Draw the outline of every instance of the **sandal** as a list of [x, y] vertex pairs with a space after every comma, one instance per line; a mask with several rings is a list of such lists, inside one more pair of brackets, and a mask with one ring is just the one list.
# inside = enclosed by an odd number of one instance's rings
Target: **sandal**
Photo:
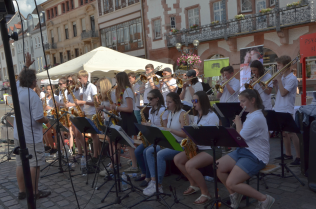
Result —
[[38, 190], [38, 192], [35, 196], [36, 199], [44, 198], [50, 195], [52, 193], [49, 191]]
[[[199, 191], [201, 189], [198, 187], [192, 186], [190, 185], [185, 191], [183, 194], [185, 196], [187, 196], [195, 193]], [[189, 193], [184, 193], [190, 189], [191, 189], [193, 190]]]
[[[198, 199], [195, 200], [193, 204], [198, 205], [202, 205], [206, 204], [210, 202], [212, 198], [209, 196], [202, 194], [201, 195]], [[207, 198], [206, 199], [205, 201], [198, 203], [197, 202], [203, 197]]]

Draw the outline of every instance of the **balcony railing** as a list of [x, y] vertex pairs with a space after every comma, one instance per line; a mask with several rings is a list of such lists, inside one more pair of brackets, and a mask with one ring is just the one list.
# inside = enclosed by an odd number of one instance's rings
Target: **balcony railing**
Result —
[[89, 30], [91, 31], [85, 31], [81, 33], [81, 38], [82, 40], [90, 38], [100, 37], [99, 36], [97, 29], [96, 31]]
[[206, 41], [225, 38], [252, 33], [263, 31], [272, 30], [274, 29], [279, 31], [280, 28], [292, 26], [307, 23], [314, 22], [314, 7], [309, 4], [306, 5], [302, 5], [291, 7], [287, 7], [273, 10], [269, 12], [265, 13], [259, 13], [248, 16], [242, 19], [230, 19], [225, 23], [221, 22], [217, 23], [213, 23], [192, 29], [183, 29], [175, 33], [171, 33], [166, 34], [167, 44], [168, 47], [174, 47], [176, 43], [189, 44], [193, 43], [193, 40]]
[[47, 44], [44, 44], [44, 49], [46, 50], [53, 49], [57, 49], [57, 43], [51, 43], [53, 44], [49, 43], [45, 43]]

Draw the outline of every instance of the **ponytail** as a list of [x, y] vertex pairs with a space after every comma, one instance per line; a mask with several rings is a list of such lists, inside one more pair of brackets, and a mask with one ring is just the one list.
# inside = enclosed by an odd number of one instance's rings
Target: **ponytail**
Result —
[[253, 98], [255, 98], [255, 107], [262, 110], [262, 111], [265, 115], [264, 107], [261, 97], [259, 93], [256, 89], [247, 89], [243, 91], [238, 95], [241, 95], [245, 97], [250, 100]]

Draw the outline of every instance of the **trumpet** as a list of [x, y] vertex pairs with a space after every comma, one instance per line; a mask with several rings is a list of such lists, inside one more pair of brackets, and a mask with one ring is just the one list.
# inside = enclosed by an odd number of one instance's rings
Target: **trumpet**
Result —
[[259, 83], [260, 86], [260, 84], [264, 85], [265, 84], [261, 81], [263, 77], [271, 71], [275, 66], [276, 65], [272, 65], [267, 71], [268, 72], [266, 72], [254, 82], [252, 83], [245, 83], [244, 85], [246, 89], [253, 89], [256, 84]]
[[[156, 67], [152, 72], [147, 75], [148, 74], [141, 74], [139, 78], [135, 80], [137, 81], [135, 81], [136, 83], [139, 79], [144, 83], [142, 84], [146, 84], [147, 83], [149, 79], [148, 77], [156, 73], [161, 70], [162, 66], [163, 65]], [[158, 85], [159, 84], [159, 80], [157, 76], [153, 76], [153, 81], [155, 85]]]
[[223, 85], [217, 84], [215, 85], [215, 89], [221, 93], [223, 93], [225, 85], [229, 83], [235, 76], [243, 70], [243, 68], [241, 68], [238, 72], [233, 75], [232, 77], [222, 84]]
[[300, 55], [299, 55], [296, 57], [290, 62], [286, 65], [280, 70], [278, 71], [274, 74], [272, 76], [270, 79], [264, 82], [261, 82], [262, 85], [266, 88], [267, 88], [268, 84], [278, 76], [278, 75], [282, 73], [282, 74], [287, 70], [290, 65], [295, 64], [298, 60], [299, 62]]
[[202, 77], [205, 75], [203, 74], [200, 75], [192, 78], [187, 79], [183, 79], [177, 78], [176, 82], [178, 87], [179, 88], [183, 88], [183, 84], [186, 82], [195, 78]]

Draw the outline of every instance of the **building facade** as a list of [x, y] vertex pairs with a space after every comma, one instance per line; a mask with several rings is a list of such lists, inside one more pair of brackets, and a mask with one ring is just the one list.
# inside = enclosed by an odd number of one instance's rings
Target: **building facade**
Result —
[[[288, 55], [294, 58], [299, 54], [299, 37], [305, 34], [316, 33], [315, 18], [315, 2], [308, 0], [302, 0], [300, 4], [296, 6], [286, 6], [294, 1], [291, 0], [209, 0], [189, 1], [191, 0], [153, 1], [148, 0], [144, 2], [144, 17], [146, 36], [147, 53], [149, 59], [170, 63], [175, 65], [177, 59], [181, 54], [175, 47], [176, 43], [181, 43], [182, 46], [192, 48], [193, 40], [199, 40], [200, 44], [194, 53], [199, 55], [203, 61], [215, 57], [229, 57], [231, 65], [234, 67], [235, 71], [239, 70], [240, 60], [240, 49], [258, 45], [264, 45], [264, 65], [269, 65], [275, 63], [275, 58], [282, 55]], [[311, 63], [315, 66], [315, 56], [308, 60], [307, 66]], [[261, 9], [271, 8], [271, 10], [264, 13]], [[298, 77], [300, 72], [300, 64], [297, 65]], [[203, 63], [199, 68], [203, 72]], [[240, 14], [241, 18], [235, 17]], [[310, 88], [316, 88], [311, 85]]]
[[146, 57], [145, 53], [145, 49], [143, 29], [143, 18], [142, 2], [138, 0], [98, 0], [99, 20], [98, 19], [100, 31], [101, 41], [102, 46], [104, 46], [120, 52], [139, 57]]
[[79, 56], [91, 50], [100, 46], [100, 42], [98, 28], [98, 11], [97, 2], [94, 0], [56, 0], [52, 1], [47, 1], [41, 4], [46, 15], [46, 26], [48, 42], [45, 46], [45, 51], [49, 58], [51, 66], [54, 66]]

